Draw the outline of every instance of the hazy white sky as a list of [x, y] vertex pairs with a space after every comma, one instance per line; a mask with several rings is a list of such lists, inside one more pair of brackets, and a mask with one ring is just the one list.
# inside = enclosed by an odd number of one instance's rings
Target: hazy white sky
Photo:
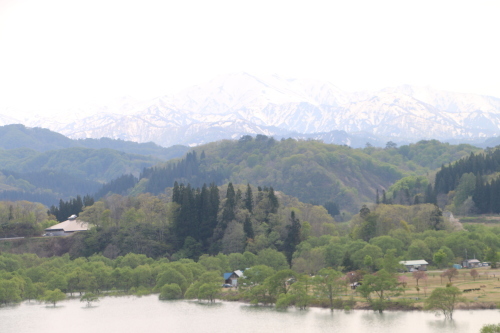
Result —
[[126, 95], [142, 98], [151, 98], [167, 94], [188, 86], [206, 81], [220, 74], [243, 72], [270, 74], [276, 73], [283, 76], [325, 79], [345, 90], [375, 89], [407, 83], [455, 91], [471, 92], [500, 97], [500, 49], [498, 35], [500, 31], [500, 1], [407, 1], [403, 0], [335, 1], [243, 1], [91, 0], [0, 0], [0, 114], [7, 106], [23, 112], [61, 110], [81, 103], [102, 103]]

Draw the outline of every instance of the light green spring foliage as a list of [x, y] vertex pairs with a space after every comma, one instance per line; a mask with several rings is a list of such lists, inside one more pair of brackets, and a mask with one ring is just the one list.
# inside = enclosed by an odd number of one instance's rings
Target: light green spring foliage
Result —
[[500, 333], [500, 324], [489, 324], [491, 325], [486, 325], [481, 328], [480, 333]]
[[89, 307], [93, 306], [92, 305], [92, 303], [95, 303], [100, 301], [99, 297], [96, 294], [92, 293], [86, 293], [80, 298], [80, 302], [86, 302], [86, 306]]
[[457, 287], [453, 286], [442, 288], [438, 288], [434, 289], [430, 296], [425, 300], [425, 310], [434, 310], [438, 312], [442, 312], [445, 317], [452, 320], [454, 310], [457, 304], [466, 300], [462, 296], [461, 298], [462, 293]]
[[196, 298], [200, 300], [207, 300], [213, 302], [220, 291], [221, 287], [224, 282], [224, 279], [218, 271], [207, 271], [200, 276], [187, 290], [185, 294], [185, 298], [192, 299]]
[[42, 299], [46, 303], [55, 305], [54, 306], [55, 308], [56, 304], [56, 303], [66, 299], [66, 294], [61, 291], [62, 290], [56, 289], [54, 290], [46, 290]]
[[0, 201], [0, 223], [3, 227], [0, 227], [0, 238], [15, 237], [21, 236], [25, 237], [36, 236], [43, 234], [44, 229], [59, 222], [49, 219], [46, 207], [39, 203], [34, 203], [26, 201], [17, 201], [13, 202], [7, 201]]
[[161, 291], [159, 297], [160, 300], [171, 300], [183, 298], [182, 297], [183, 294], [181, 289], [178, 284], [172, 283], [174, 284], [165, 284], [161, 289]]
[[399, 295], [403, 289], [398, 284], [397, 275], [384, 269], [382, 269], [373, 274], [368, 274], [363, 277], [362, 284], [356, 290], [372, 304], [373, 308], [381, 312], [386, 308], [387, 300], [388, 297]]
[[335, 270], [331, 268], [322, 268], [318, 273], [313, 279], [314, 289], [313, 287], [314, 293], [319, 300], [327, 299], [331, 310], [334, 306], [333, 303], [335, 298], [345, 289], [346, 285], [346, 280], [342, 279], [343, 275], [340, 271]]

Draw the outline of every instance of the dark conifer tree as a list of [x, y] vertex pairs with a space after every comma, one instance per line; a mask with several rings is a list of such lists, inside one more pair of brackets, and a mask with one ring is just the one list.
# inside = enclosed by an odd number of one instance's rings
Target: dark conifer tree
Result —
[[443, 230], [444, 228], [444, 223], [442, 213], [439, 207], [435, 206], [435, 208], [432, 212], [430, 218], [430, 222], [433, 227], [434, 230]]
[[414, 201], [413, 199], [414, 205], [416, 205], [420, 204], [420, 195], [418, 194], [414, 196]]
[[472, 198], [478, 211], [478, 213], [483, 214], [487, 212], [487, 206], [486, 204], [488, 200], [487, 201], [486, 194], [486, 187], [482, 177], [480, 173], [476, 178], [476, 182], [474, 192]]
[[253, 239], [254, 237], [254, 232], [250, 217], [251, 216], [247, 215], [244, 222], [243, 226], [246, 238], [249, 239]]
[[274, 191], [273, 187], [270, 187], [268, 191], [268, 197], [270, 204], [270, 213], [277, 213], [279, 207], [279, 203], [278, 199], [275, 194]]
[[286, 226], [288, 232], [284, 242], [284, 252], [288, 262], [291, 267], [292, 257], [296, 249], [296, 246], [300, 243], [301, 239], [300, 238], [301, 225], [299, 219], [295, 217], [295, 212], [292, 210], [290, 218], [290, 224]]
[[258, 187], [258, 191], [256, 200], [256, 204], [259, 204], [262, 200], [264, 198], [264, 194], [261, 187], [259, 185]]
[[404, 191], [404, 196], [405, 204], [408, 205], [412, 205], [411, 197], [410, 196], [409, 190], [407, 187]]
[[239, 207], [242, 205], [243, 200], [243, 196], [242, 191], [238, 188], [236, 192], [235, 200], [235, 204], [238, 208]]
[[247, 182], [247, 188], [245, 197], [244, 201], [245, 205], [245, 207], [251, 214], [253, 210], [254, 201], [253, 203], [253, 197], [252, 190], [249, 184]]
[[340, 215], [340, 211], [339, 207], [337, 203], [331, 201], [327, 201], [323, 206], [327, 209], [328, 212], [332, 217]]
[[173, 192], [172, 201], [176, 203], [181, 203], [181, 195], [179, 185], [176, 180], [174, 183]]
[[83, 203], [84, 207], [88, 207], [93, 205], [94, 203], [94, 198], [89, 195], [85, 195], [83, 199]]
[[362, 208], [361, 208], [359, 213], [361, 218], [364, 219], [368, 216], [368, 213], [369, 215], [371, 211], [370, 210], [366, 205], [363, 205]]
[[435, 191], [433, 189], [431, 184], [428, 184], [427, 188], [426, 189], [424, 199], [424, 203], [429, 203], [437, 205], [437, 199]]
[[222, 215], [222, 220], [224, 229], [230, 221], [234, 220], [235, 216], [236, 200], [236, 194], [234, 190], [234, 188], [231, 182], [229, 182], [226, 194], [226, 199], [223, 210]]
[[194, 196], [194, 190], [192, 190], [189, 183], [185, 188], [182, 183], [179, 187], [181, 197], [180, 208], [179, 212], [173, 224], [173, 228], [177, 241], [176, 245], [178, 250], [182, 246], [186, 237], [190, 236], [196, 239], [196, 231], [198, 227], [196, 219], [197, 215]]

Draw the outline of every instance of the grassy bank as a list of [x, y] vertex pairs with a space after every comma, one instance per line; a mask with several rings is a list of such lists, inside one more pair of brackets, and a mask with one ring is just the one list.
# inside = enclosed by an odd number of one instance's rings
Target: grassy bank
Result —
[[[459, 270], [460, 274], [456, 277], [452, 279], [452, 284], [461, 290], [480, 289], [469, 292], [464, 292], [463, 295], [467, 302], [458, 304], [457, 309], [492, 309], [500, 307], [500, 269], [492, 269], [488, 267], [478, 268], [479, 275], [475, 280], [470, 274], [471, 269], [463, 269]], [[433, 290], [439, 287], [445, 287], [450, 281], [446, 278], [439, 277], [442, 271], [429, 271], [426, 279], [420, 279], [417, 288], [417, 284], [411, 273], [402, 274], [407, 280], [404, 290], [399, 296], [391, 297], [387, 310], [423, 310], [425, 299], [431, 294]], [[340, 296], [335, 305], [335, 308], [342, 309], [346, 308], [359, 309], [371, 309], [369, 303], [354, 290], [346, 289]], [[248, 302], [241, 292], [232, 288], [228, 289], [222, 288], [220, 299], [228, 301], [233, 301]], [[327, 302], [320, 302], [313, 300], [310, 306], [327, 308], [329, 306]]]

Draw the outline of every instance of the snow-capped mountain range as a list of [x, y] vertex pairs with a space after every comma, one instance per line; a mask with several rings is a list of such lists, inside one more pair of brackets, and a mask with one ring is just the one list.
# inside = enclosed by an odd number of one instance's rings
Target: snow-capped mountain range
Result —
[[148, 103], [124, 104], [120, 107], [97, 110], [94, 114], [83, 118], [72, 112], [68, 120], [60, 116], [49, 118], [41, 116], [20, 120], [4, 112], [0, 117], [0, 124], [22, 123], [30, 127], [44, 127], [63, 134], [71, 138], [94, 138], [107, 137], [142, 142], [152, 141], [163, 146], [170, 146], [175, 144], [196, 145], [217, 140], [259, 134], [270, 136], [321, 139], [326, 142], [359, 146], [366, 142], [377, 143], [389, 141], [405, 142], [423, 139], [459, 139], [468, 140], [498, 136], [500, 132], [500, 98], [442, 91], [426, 87], [402, 86], [371, 92], [347, 93], [328, 82], [313, 80], [286, 79], [276, 76], [258, 77], [242, 73], [218, 77], [207, 83], [194, 86], [174, 95], [161, 97]]

